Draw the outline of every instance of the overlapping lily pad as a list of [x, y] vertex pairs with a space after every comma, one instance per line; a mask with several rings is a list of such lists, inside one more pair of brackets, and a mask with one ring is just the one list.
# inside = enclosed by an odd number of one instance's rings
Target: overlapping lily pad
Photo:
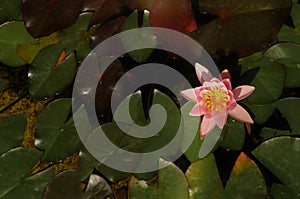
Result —
[[15, 148], [2, 155], [0, 158], [0, 198], [12, 199], [15, 198], [22, 198], [25, 196], [28, 198], [38, 198], [42, 195], [43, 190], [47, 184], [53, 176], [53, 171], [49, 170], [29, 177], [30, 172], [38, 161], [42, 153], [40, 151], [33, 149]]
[[296, 133], [300, 133], [300, 126], [299, 122], [300, 110], [300, 99], [298, 98], [284, 98], [286, 99], [279, 100], [279, 101], [275, 103], [275, 105], [283, 115], [286, 119], [292, 131]]
[[0, 26], [0, 62], [10, 66], [21, 66], [26, 64], [26, 63], [17, 53], [17, 49], [19, 45], [21, 45], [31, 43], [35, 43], [36, 41], [35, 39], [31, 37], [29, 33], [27, 31], [23, 23], [24, 22], [17, 21], [13, 21], [15, 22], [8, 22], [1, 25]]
[[[36, 146], [40, 149], [44, 151], [42, 158], [43, 161], [52, 161], [56, 162], [60, 160], [63, 160], [74, 153], [78, 151], [81, 143], [76, 131], [73, 120], [70, 116], [71, 106], [71, 99], [60, 99], [51, 103], [43, 110], [38, 119], [36, 129]], [[78, 111], [77, 114], [81, 114]]]
[[293, 22], [293, 24], [295, 27], [295, 28], [285, 25], [282, 28], [277, 36], [277, 38], [279, 41], [280, 42], [289, 42], [297, 44], [300, 44], [300, 14], [299, 16], [300, 10], [300, 5], [298, 4], [293, 4], [292, 9], [290, 14], [292, 18]]
[[[157, 199], [174, 198], [189, 199], [188, 185], [185, 177], [181, 170], [172, 163], [168, 162], [164, 160], [160, 160], [160, 164], [165, 164], [169, 165], [160, 170], [157, 178], [157, 182], [155, 181], [151, 183], [141, 180], [139, 180], [134, 177], [131, 178], [129, 184], [129, 199], [138, 199], [142, 196], [149, 199]], [[170, 182], [173, 184], [170, 186]]]
[[300, 74], [300, 45], [291, 43], [280, 43], [273, 46], [264, 53], [265, 56], [273, 59], [278, 63], [284, 65], [286, 71], [285, 86], [286, 87], [293, 88], [298, 87], [300, 86], [300, 82], [299, 78]]
[[214, 158], [212, 154], [203, 159], [197, 161], [193, 163], [189, 168], [186, 173], [188, 180], [190, 188], [190, 197], [193, 198], [233, 198], [265, 198], [267, 193], [266, 185], [262, 174], [256, 164], [242, 152], [236, 161], [231, 173], [230, 177], [226, 184], [225, 188], [223, 188], [216, 165]]

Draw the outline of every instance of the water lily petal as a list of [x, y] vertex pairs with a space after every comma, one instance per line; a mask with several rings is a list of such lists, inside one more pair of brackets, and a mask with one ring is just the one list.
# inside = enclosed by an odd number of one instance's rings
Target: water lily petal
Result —
[[197, 97], [195, 93], [195, 89], [191, 88], [191, 89], [184, 90], [180, 92], [181, 95], [188, 100], [196, 103], [197, 101]]
[[223, 79], [222, 81], [228, 90], [232, 90], [232, 88], [230, 79], [226, 78], [227, 79]]
[[239, 86], [234, 89], [233, 90], [234, 97], [236, 101], [244, 99], [247, 97], [254, 91], [255, 87], [251, 86], [243, 85], [244, 86]]
[[194, 116], [200, 116], [206, 113], [202, 110], [202, 107], [198, 104], [196, 104], [192, 109], [190, 113], [189, 114], [189, 115]]
[[204, 115], [204, 116], [201, 123], [200, 134], [200, 138], [203, 139], [206, 135], [209, 132], [214, 128], [216, 124], [214, 119], [207, 115]]
[[215, 121], [215, 123], [216, 123], [218, 127], [222, 129], [224, 126], [227, 120], [228, 114], [228, 112], [226, 111], [220, 111], [222, 112], [218, 112], [212, 115], [212, 117]]
[[209, 81], [214, 77], [212, 75], [207, 68], [206, 68], [200, 64], [198, 63], [195, 64], [196, 73], [198, 78], [202, 85], [204, 83], [202, 82]]
[[250, 115], [249, 114], [242, 106], [238, 105], [236, 107], [231, 110], [228, 111], [229, 115], [233, 118], [242, 122], [247, 123], [253, 124], [253, 121]]

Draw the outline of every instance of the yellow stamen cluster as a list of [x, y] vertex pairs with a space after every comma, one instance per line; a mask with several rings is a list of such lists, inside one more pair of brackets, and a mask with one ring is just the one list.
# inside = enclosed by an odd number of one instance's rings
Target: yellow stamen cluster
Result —
[[204, 105], [205, 105], [209, 110], [214, 111], [212, 110], [219, 111], [223, 109], [226, 108], [228, 100], [226, 92], [219, 88], [212, 88], [212, 89], [207, 91], [204, 95], [205, 101]]

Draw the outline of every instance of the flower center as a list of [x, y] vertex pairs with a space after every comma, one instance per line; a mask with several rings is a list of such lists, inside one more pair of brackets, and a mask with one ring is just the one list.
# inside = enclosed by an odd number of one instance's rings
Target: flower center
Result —
[[219, 88], [212, 88], [212, 89], [207, 91], [204, 95], [205, 102], [204, 104], [208, 110], [209, 109], [211, 111], [220, 111], [226, 108], [228, 100], [227, 95], [225, 91]]

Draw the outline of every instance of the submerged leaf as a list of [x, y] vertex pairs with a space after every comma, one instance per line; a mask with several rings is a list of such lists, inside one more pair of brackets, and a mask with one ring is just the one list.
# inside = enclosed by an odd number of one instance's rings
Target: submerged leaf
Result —
[[218, 58], [232, 53], [238, 57], [243, 57], [264, 49], [272, 43], [276, 35], [288, 16], [292, 5], [290, 0], [255, 0], [250, 2], [246, 0], [239, 1], [231, 0], [218, 0], [214, 1], [206, 0], [199, 0], [199, 11], [202, 12], [217, 15], [218, 18], [201, 27], [196, 31], [190, 34], [190, 36], [199, 42], [213, 57]]
[[81, 7], [83, 0], [24, 0], [23, 3], [22, 13], [25, 24], [28, 31], [32, 36], [36, 38], [49, 35], [52, 33], [67, 27], [75, 23], [76, 20], [79, 15]]

